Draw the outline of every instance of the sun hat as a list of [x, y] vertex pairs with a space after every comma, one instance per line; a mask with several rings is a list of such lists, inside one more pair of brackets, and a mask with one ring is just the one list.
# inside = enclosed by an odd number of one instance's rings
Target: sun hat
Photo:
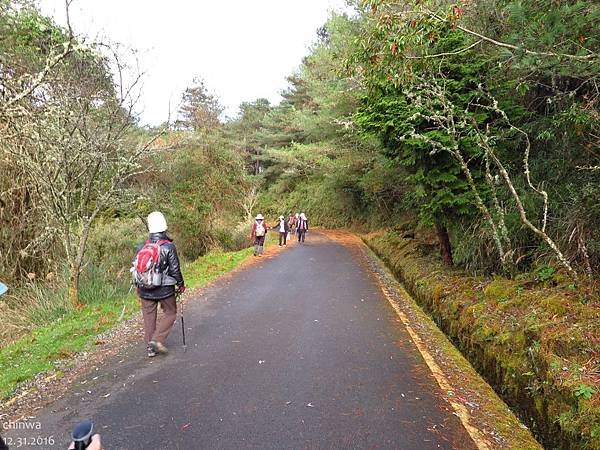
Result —
[[148, 231], [151, 233], [158, 233], [166, 231], [168, 229], [166, 220], [164, 216], [161, 212], [156, 211], [149, 214], [147, 218], [148, 226]]

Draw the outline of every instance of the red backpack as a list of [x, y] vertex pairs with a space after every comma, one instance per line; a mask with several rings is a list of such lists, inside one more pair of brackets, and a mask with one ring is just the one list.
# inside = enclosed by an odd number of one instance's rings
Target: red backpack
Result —
[[163, 276], [159, 269], [160, 264], [160, 247], [164, 244], [171, 242], [167, 240], [160, 240], [154, 243], [148, 240], [138, 252], [132, 266], [131, 270], [134, 282], [137, 286], [147, 289], [151, 289], [162, 286]]

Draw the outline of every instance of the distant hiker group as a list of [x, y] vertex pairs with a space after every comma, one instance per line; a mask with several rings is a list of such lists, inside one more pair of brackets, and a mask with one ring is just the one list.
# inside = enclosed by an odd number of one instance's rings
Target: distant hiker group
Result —
[[309, 223], [305, 213], [296, 213], [295, 215], [291, 214], [287, 217], [280, 215], [275, 226], [271, 227], [267, 224], [262, 214], [257, 215], [252, 226], [250, 239], [254, 244], [254, 256], [262, 256], [264, 249], [264, 244], [267, 232], [271, 229], [277, 231], [279, 238], [279, 246], [287, 246], [287, 242], [293, 234], [297, 235], [298, 242], [305, 242], [306, 233], [309, 228]]
[[[140, 301], [144, 325], [144, 332], [148, 356], [153, 357], [168, 352], [165, 342], [177, 318], [177, 297], [185, 291], [185, 285], [175, 244], [167, 234], [167, 221], [161, 212], [155, 211], [148, 215], [147, 222], [149, 236], [145, 243], [138, 247], [131, 269], [132, 277]], [[262, 214], [257, 214], [251, 229], [251, 239], [254, 245], [254, 256], [262, 256], [267, 232], [272, 229], [278, 233], [280, 246], [286, 246], [292, 235], [296, 235], [299, 243], [305, 242], [306, 234], [309, 229], [309, 223], [305, 213], [291, 214], [287, 218], [281, 214], [273, 227], [269, 227]], [[159, 304], [163, 313], [158, 319], [158, 308]], [[182, 316], [182, 333], [185, 332]]]

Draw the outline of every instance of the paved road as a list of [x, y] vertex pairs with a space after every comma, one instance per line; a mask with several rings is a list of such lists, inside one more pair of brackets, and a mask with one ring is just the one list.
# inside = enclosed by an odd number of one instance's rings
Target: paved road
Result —
[[43, 411], [38, 418], [47, 434], [63, 435], [77, 419], [90, 417], [99, 425], [107, 449], [453, 449], [467, 450], [477, 448], [443, 398], [426, 365], [376, 283], [354, 252], [322, 235], [312, 233], [304, 245], [297, 245], [214, 284], [201, 296], [186, 304], [188, 352], [183, 354], [179, 326], [170, 337], [171, 354], [151, 360], [145, 357], [141, 344], [105, 365], [85, 385], [74, 385], [70, 395]]

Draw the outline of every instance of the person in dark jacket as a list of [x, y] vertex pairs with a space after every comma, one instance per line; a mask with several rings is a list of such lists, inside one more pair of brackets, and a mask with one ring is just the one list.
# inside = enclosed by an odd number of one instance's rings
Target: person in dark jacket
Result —
[[[167, 235], [167, 222], [162, 213], [155, 211], [150, 214], [147, 219], [149, 234], [148, 243], [158, 243], [160, 247], [160, 253], [158, 265], [158, 272], [162, 274], [162, 281], [160, 286], [148, 288], [138, 285], [137, 290], [141, 303], [144, 324], [145, 338], [147, 345], [148, 356], [152, 357], [159, 353], [167, 353], [165, 342], [177, 317], [176, 293], [184, 293], [185, 285], [180, 267], [180, 263], [175, 245]], [[163, 312], [162, 316], [157, 322], [157, 311], [159, 303]]]
[[279, 217], [279, 220], [276, 227], [279, 233], [279, 246], [287, 246], [287, 240], [288, 234], [290, 229], [287, 221], [283, 215]]
[[300, 242], [304, 243], [306, 234], [309, 229], [308, 219], [304, 213], [301, 213], [298, 220], [297, 226], [298, 242]]

